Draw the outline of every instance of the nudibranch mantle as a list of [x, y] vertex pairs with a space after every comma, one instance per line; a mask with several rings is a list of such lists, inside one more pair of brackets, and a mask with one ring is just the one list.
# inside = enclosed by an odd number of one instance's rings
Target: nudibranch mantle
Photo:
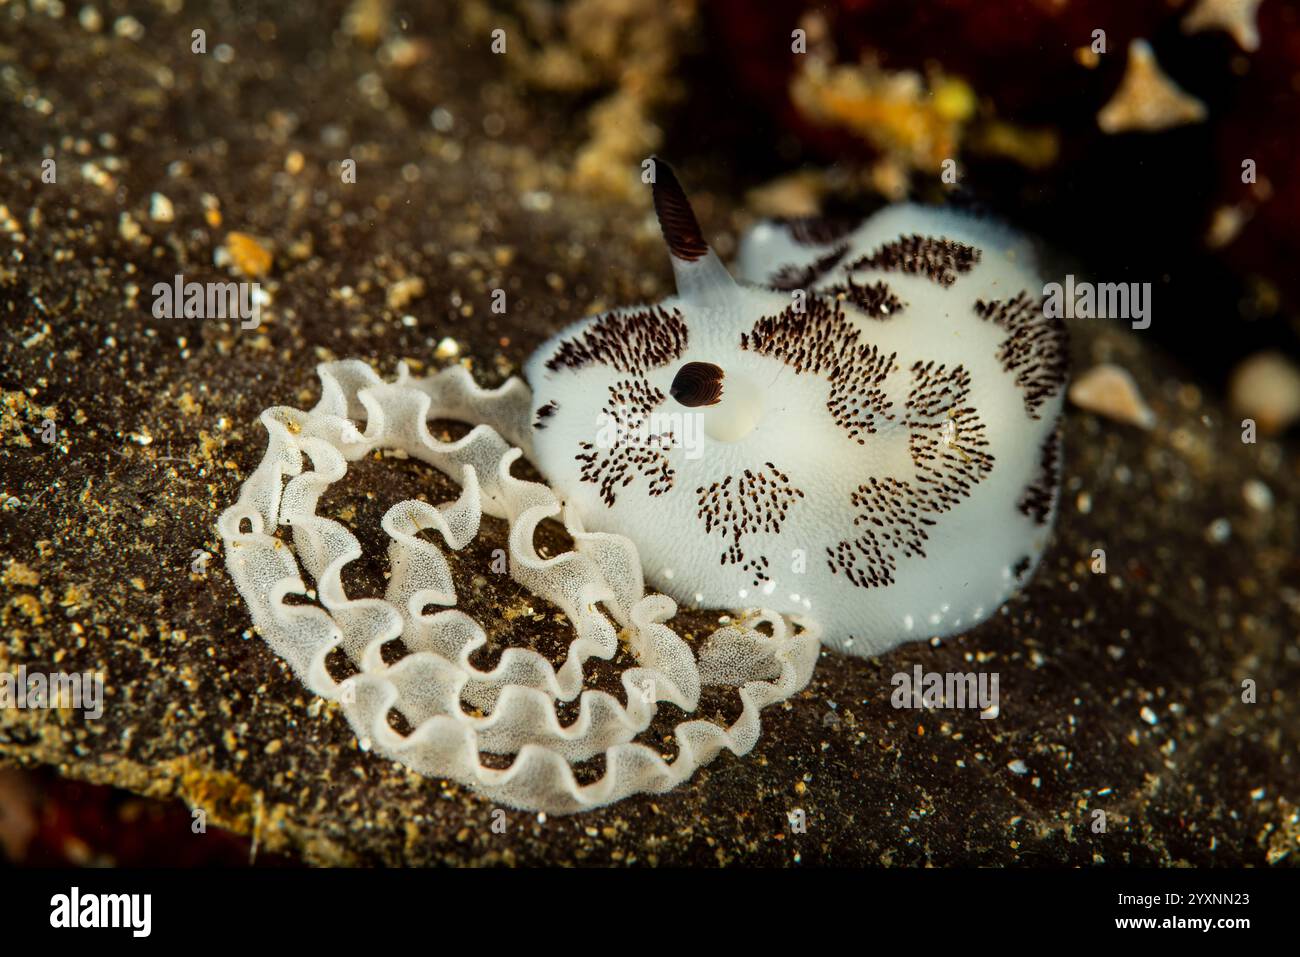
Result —
[[742, 241], [736, 281], [708, 246], [672, 169], [659, 161], [654, 189], [656, 208], [672, 260], [679, 293], [654, 305], [617, 309], [577, 322], [536, 350], [525, 371], [533, 393], [533, 461], [588, 529], [623, 534], [636, 543], [648, 582], [679, 601], [716, 608], [759, 607], [818, 621], [826, 644], [865, 657], [909, 641], [961, 632], [993, 614], [1037, 566], [1056, 511], [1061, 457], [1060, 415], [1069, 362], [1065, 328], [1042, 311], [1042, 282], [1029, 241], [998, 224], [966, 214], [908, 204], [888, 207], [856, 226], [819, 220], [759, 223]]

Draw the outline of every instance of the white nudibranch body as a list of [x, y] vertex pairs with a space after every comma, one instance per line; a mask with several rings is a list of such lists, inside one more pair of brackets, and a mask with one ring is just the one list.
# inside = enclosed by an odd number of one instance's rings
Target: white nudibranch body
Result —
[[550, 484], [589, 529], [624, 534], [636, 544], [649, 583], [680, 601], [716, 608], [760, 607], [818, 622], [828, 644], [858, 655], [878, 654], [901, 643], [966, 630], [994, 613], [1035, 568], [1049, 535], [1057, 500], [1061, 451], [1059, 424], [1068, 360], [1064, 326], [1041, 309], [1043, 284], [1029, 243], [1004, 227], [969, 215], [908, 204], [888, 207], [851, 229], [821, 221], [758, 224], [742, 241], [736, 282], [707, 245], [673, 171], [656, 163], [655, 206], [672, 258], [679, 293], [655, 305], [618, 309], [580, 321], [541, 346], [525, 369], [533, 394], [533, 459]]

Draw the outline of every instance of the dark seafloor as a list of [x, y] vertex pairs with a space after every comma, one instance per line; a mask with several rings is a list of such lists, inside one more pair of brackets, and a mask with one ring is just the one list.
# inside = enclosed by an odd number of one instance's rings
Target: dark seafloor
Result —
[[[100, 20], [0, 10], [0, 74], [4, 105], [0, 210], [0, 668], [103, 670], [109, 699], [99, 722], [66, 712], [0, 710], [0, 764], [53, 766], [64, 776], [185, 802], [272, 852], [319, 864], [1285, 864], [1300, 860], [1300, 565], [1297, 554], [1300, 471], [1294, 437], [1247, 443], [1217, 397], [1133, 332], [1101, 320], [1072, 322], [1074, 369], [1109, 360], [1130, 369], [1159, 420], [1150, 433], [1069, 407], [1064, 486], [1056, 538], [1031, 586], [991, 620], [960, 639], [909, 645], [872, 661], [825, 653], [807, 690], [764, 714], [762, 739], [747, 757], [725, 754], [678, 790], [567, 818], [507, 811], [504, 834], [491, 828], [494, 806], [455, 783], [427, 779], [361, 750], [336, 708], [315, 699], [256, 635], [222, 564], [214, 523], [263, 454], [262, 408], [315, 402], [317, 361], [360, 356], [390, 375], [401, 358], [420, 371], [466, 360], [484, 385], [516, 372], [534, 347], [570, 320], [614, 304], [660, 298], [672, 289], [668, 260], [645, 200], [575, 187], [573, 161], [589, 134], [570, 95], [536, 93], [503, 67], [465, 17], [425, 13], [409, 27], [417, 46], [374, 44], [341, 5], [188, 15], [162, 3], [142, 5], [124, 27], [109, 6]], [[149, 291], [158, 280], [231, 278], [213, 259], [233, 231], [257, 237], [244, 266], [271, 251], [263, 324], [152, 317]], [[492, 627], [495, 654], [510, 640], [553, 651], [563, 630], [515, 585], [482, 575], [499, 522], [456, 559], [464, 607]], [[375, 557], [379, 515], [396, 500], [422, 493], [441, 502], [455, 487], [415, 462], [362, 462], [332, 499]], [[892, 709], [890, 676], [919, 664], [927, 671], [999, 671], [1000, 714]], [[681, 162], [707, 232], [725, 255], [750, 217], [714, 155]], [[690, 637], [707, 633], [718, 613], [678, 616]], [[191, 54], [195, 26], [231, 52]], [[1254, 479], [1271, 489], [1271, 503], [1250, 505], [1243, 490]], [[508, 291], [507, 314], [489, 311], [493, 288]], [[41, 159], [56, 159], [57, 183], [41, 183]], [[338, 162], [357, 162], [356, 184], [341, 183]], [[382, 560], [372, 556], [355, 575], [378, 577]], [[1242, 702], [1243, 679], [1257, 683], [1257, 702]], [[55, 444], [40, 438], [47, 418], [58, 426]], [[731, 717], [732, 699], [703, 705]], [[1089, 569], [1099, 547], [1108, 571]]]

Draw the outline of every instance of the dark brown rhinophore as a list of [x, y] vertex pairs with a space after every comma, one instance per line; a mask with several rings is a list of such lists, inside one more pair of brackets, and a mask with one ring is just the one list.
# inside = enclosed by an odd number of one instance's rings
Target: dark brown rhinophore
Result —
[[684, 406], [691, 407], [698, 407], [717, 404], [722, 398], [724, 372], [722, 368], [712, 363], [700, 362], [691, 362], [684, 365], [678, 370], [670, 387], [670, 395]]
[[673, 256], [684, 261], [695, 262], [707, 254], [709, 249], [688, 199], [674, 172], [668, 164], [656, 157], [652, 159], [654, 164], [653, 201], [657, 217], [665, 240]]

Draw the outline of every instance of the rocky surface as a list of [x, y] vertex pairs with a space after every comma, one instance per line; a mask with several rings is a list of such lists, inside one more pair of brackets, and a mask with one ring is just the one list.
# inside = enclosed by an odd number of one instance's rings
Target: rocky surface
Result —
[[[1279, 864], [1300, 860], [1300, 586], [1297, 446], [1287, 438], [1247, 442], [1218, 399], [1136, 333], [1096, 320], [1073, 323], [1075, 371], [1110, 361], [1130, 371], [1157, 422], [1149, 432], [1072, 407], [1066, 426], [1065, 488], [1055, 542], [1028, 590], [971, 634], [862, 661], [824, 653], [809, 688], [765, 717], [760, 744], [745, 758], [725, 754], [679, 790], [564, 819], [506, 810], [501, 833], [490, 804], [451, 782], [426, 779], [362, 751], [337, 709], [312, 698], [255, 634], [221, 563], [214, 522], [263, 453], [262, 408], [315, 401], [317, 361], [361, 356], [388, 374], [402, 358], [419, 370], [464, 360], [485, 385], [515, 373], [535, 346], [567, 321], [605, 306], [664, 296], [672, 277], [644, 197], [574, 176], [601, 133], [580, 118], [591, 94], [550, 92], [488, 48], [486, 7], [452, 19], [390, 17], [382, 4], [250, 12], [147, 4], [130, 19], [0, 8], [0, 82], [13, 123], [0, 168], [0, 669], [103, 670], [109, 697], [98, 722], [64, 711], [0, 710], [0, 762], [54, 767], [66, 777], [184, 801], [267, 850], [322, 864]], [[414, 462], [363, 462], [334, 502], [374, 554], [381, 513], [401, 497], [447, 498], [453, 487]], [[262, 272], [263, 324], [152, 316], [152, 285], [180, 273], [203, 282]], [[1000, 673], [1000, 712], [893, 709], [891, 676], [922, 670]], [[706, 229], [725, 255], [748, 219], [741, 190], [726, 190], [725, 156], [690, 153], [690, 141], [674, 145]], [[547, 616], [518, 613], [528, 598], [496, 579], [466, 589], [467, 610], [501, 620], [494, 637], [552, 649], [558, 629]], [[717, 613], [682, 615], [688, 634], [706, 631]], [[208, 54], [191, 53], [193, 29], [207, 29]], [[496, 288], [508, 291], [505, 315], [488, 308]], [[645, 83], [661, 82], [649, 40]], [[342, 182], [340, 162], [356, 160], [356, 183]], [[54, 159], [57, 182], [42, 182], [42, 160]], [[381, 573], [377, 555], [357, 575]], [[459, 574], [484, 557], [471, 549]], [[607, 129], [601, 149], [622, 149]]]

